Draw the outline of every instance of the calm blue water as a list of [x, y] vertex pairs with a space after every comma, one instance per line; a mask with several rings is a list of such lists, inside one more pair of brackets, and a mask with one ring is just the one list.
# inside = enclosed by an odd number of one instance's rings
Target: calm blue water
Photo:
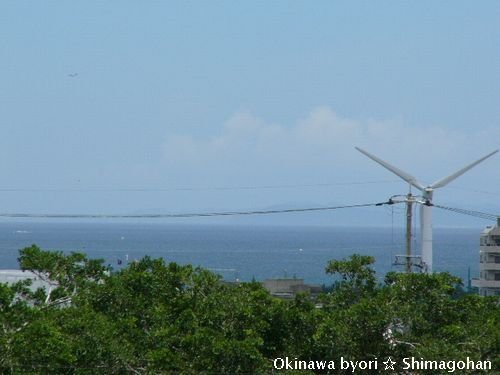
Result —
[[[0, 224], [0, 268], [18, 268], [17, 262], [18, 250], [35, 243], [44, 249], [68, 251], [82, 251], [94, 258], [102, 258], [115, 268], [119, 268], [117, 263], [120, 258], [125, 265], [127, 256], [130, 261], [148, 255], [183, 264], [189, 263], [216, 270], [228, 280], [249, 280], [253, 277], [259, 280], [272, 277], [294, 276], [302, 278], [311, 283], [331, 283], [331, 279], [323, 271], [329, 259], [341, 259], [355, 252], [376, 257], [375, 269], [381, 278], [386, 271], [398, 269], [391, 265], [394, 255], [404, 253], [403, 229], [379, 228], [354, 228], [320, 227], [200, 225], [159, 223], [85, 223], [77, 222], [61, 223], [5, 222]], [[473, 278], [478, 272], [478, 257], [479, 229], [434, 229], [434, 266], [436, 271], [448, 271], [466, 280], [469, 265]]]

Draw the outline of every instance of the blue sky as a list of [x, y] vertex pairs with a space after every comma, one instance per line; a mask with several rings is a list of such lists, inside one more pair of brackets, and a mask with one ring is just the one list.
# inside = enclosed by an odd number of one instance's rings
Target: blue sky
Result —
[[[179, 212], [214, 209], [260, 209], [265, 207], [382, 201], [392, 194], [405, 194], [408, 187], [353, 149], [359, 145], [430, 183], [500, 146], [500, 3], [496, 1], [377, 1], [209, 1], [15, 1], [0, 3], [0, 171], [3, 188], [42, 190], [1, 192], [2, 212]], [[435, 195], [441, 204], [500, 212], [500, 156], [495, 156]], [[298, 185], [332, 184], [332, 186], [219, 191], [208, 187]], [[165, 188], [174, 190], [160, 192], [85, 191], [126, 188]], [[383, 181], [376, 184], [334, 185], [338, 183]], [[55, 188], [80, 191], [47, 191]], [[175, 190], [186, 187], [200, 190]]]

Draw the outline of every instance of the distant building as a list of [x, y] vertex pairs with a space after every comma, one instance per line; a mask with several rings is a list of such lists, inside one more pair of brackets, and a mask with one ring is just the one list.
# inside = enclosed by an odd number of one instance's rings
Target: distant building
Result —
[[42, 280], [35, 274], [29, 271], [25, 271], [14, 269], [4, 269], [0, 271], [0, 283], [13, 284], [22, 280], [31, 279], [32, 281], [31, 289], [34, 290], [41, 287], [48, 287], [49, 285], [48, 283]]
[[268, 290], [270, 294], [276, 297], [287, 299], [294, 298], [297, 293], [305, 292], [310, 294], [311, 296], [315, 296], [322, 292], [322, 287], [318, 285], [313, 285], [305, 284], [303, 279], [293, 278], [278, 278], [276, 279], [267, 279], [262, 282], [264, 288]]
[[487, 226], [480, 236], [480, 278], [472, 280], [472, 286], [477, 287], [480, 295], [485, 296], [500, 295], [500, 218], [497, 218], [497, 226]]

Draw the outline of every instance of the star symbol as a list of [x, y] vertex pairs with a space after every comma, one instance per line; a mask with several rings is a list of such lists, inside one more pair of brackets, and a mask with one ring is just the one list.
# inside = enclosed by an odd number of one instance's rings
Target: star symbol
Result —
[[393, 361], [391, 357], [388, 357], [388, 359], [382, 363], [385, 365], [385, 370], [394, 370], [394, 365], [398, 362]]

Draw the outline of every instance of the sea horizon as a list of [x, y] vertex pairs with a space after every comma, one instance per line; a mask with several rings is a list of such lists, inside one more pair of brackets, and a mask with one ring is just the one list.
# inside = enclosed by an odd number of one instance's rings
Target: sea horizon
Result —
[[[119, 269], [129, 262], [148, 256], [182, 264], [190, 264], [212, 270], [231, 270], [219, 273], [227, 281], [291, 277], [303, 278], [307, 283], [322, 284], [331, 284], [334, 279], [323, 272], [328, 261], [334, 259], [344, 259], [355, 253], [375, 256], [374, 267], [380, 280], [388, 271], [403, 271], [402, 267], [392, 265], [395, 255], [405, 253], [405, 229], [401, 227], [373, 226], [360, 227], [332, 225], [277, 225], [175, 222], [85, 221], [43, 221], [23, 220], [19, 221], [0, 222], [0, 250], [1, 254], [0, 269], [18, 269], [17, 257], [20, 249], [35, 244], [44, 250], [58, 250], [67, 253], [73, 251], [85, 253], [89, 258], [101, 258], [114, 269]], [[479, 269], [479, 236], [482, 230], [478, 228], [434, 227], [434, 267], [436, 272], [446, 271], [461, 278], [466, 286], [469, 269], [472, 277], [476, 277]], [[412, 242], [415, 255], [419, 248], [417, 231]]]

